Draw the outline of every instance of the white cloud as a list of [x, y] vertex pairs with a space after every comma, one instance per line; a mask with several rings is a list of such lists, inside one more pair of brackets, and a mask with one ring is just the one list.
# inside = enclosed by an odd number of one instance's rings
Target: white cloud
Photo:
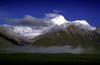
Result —
[[[12, 46], [8, 44], [5, 44], [3, 48], [0, 48], [0, 50], [12, 51], [17, 52], [15, 51], [20, 52], [34, 53], [72, 53], [76, 54], [85, 53], [87, 52], [88, 53], [92, 51], [92, 49], [90, 48], [83, 48], [79, 47], [72, 49], [72, 46], [67, 45], [65, 46], [60, 47], [60, 46], [44, 47], [40, 47], [32, 46], [24, 46], [22, 47], [14, 45]], [[5, 46], [6, 46], [6, 47], [5, 48]], [[8, 47], [9, 46], [11, 47]]]
[[[18, 33], [21, 35], [25, 38], [27, 37], [27, 38], [33, 38], [37, 36], [36, 34], [42, 35], [41, 34], [47, 33], [48, 31], [49, 33], [56, 32], [60, 30], [63, 30], [63, 28], [61, 26], [56, 25], [51, 22], [51, 19], [44, 18], [44, 19], [38, 19], [33, 17], [29, 15], [25, 15], [25, 17], [21, 19], [5, 19], [5, 20], [13, 23], [18, 25], [18, 27], [16, 27], [17, 29], [16, 30], [18, 31], [17, 33]], [[55, 17], [58, 16], [59, 14], [52, 14], [52, 13], [46, 14], [47, 16], [46, 17]], [[28, 32], [26, 30], [29, 30], [27, 28], [24, 27], [27, 27], [33, 29], [30, 32], [28, 31]], [[24, 35], [22, 35], [23, 33]], [[23, 31], [21, 32], [21, 31]], [[14, 28], [15, 29], [15, 28]], [[19, 32], [20, 31], [20, 32]], [[26, 31], [26, 32], [25, 31]], [[32, 34], [31, 34], [32, 33]]]
[[59, 13], [63, 11], [61, 10], [54, 10], [55, 13]]
[[77, 21], [72, 21], [71, 24], [76, 26], [82, 29], [89, 30], [96, 30], [96, 27], [92, 27], [86, 20], [75, 20]]
[[3, 29], [4, 30], [9, 34], [15, 37], [21, 38], [22, 37], [18, 34], [10, 30], [10, 28], [13, 26], [5, 25], [0, 25], [0, 29]]
[[49, 18], [54, 18], [58, 16], [60, 14], [50, 13], [49, 14], [45, 14], [46, 17]]
[[[9, 21], [13, 23], [18, 25], [19, 26], [19, 25], [23, 27], [19, 27], [21, 28], [18, 27], [16, 30], [18, 31], [19, 29], [20, 32], [17, 32], [21, 34], [21, 32], [21, 30], [23, 34], [24, 32], [24, 35], [21, 35], [28, 38], [32, 38], [36, 36], [37, 36], [38, 33], [39, 35], [42, 34], [49, 32], [51, 33], [56, 32], [60, 30], [66, 30], [64, 28], [54, 23], [51, 23], [56, 21], [53, 21], [49, 18], [53, 18], [61, 14], [48, 13], [50, 14], [45, 14], [46, 16], [46, 18], [42, 19], [35, 18], [29, 15], [25, 15], [25, 17], [21, 19], [6, 19], [4, 20]], [[80, 22], [74, 22], [76, 21], [72, 22], [74, 21], [70, 22], [70, 24], [71, 26], [71, 24], [79, 27], [80, 28], [88, 30], [95, 30], [95, 27], [90, 26], [89, 24], [85, 25], [87, 22], [83, 20], [78, 21]], [[30, 33], [28, 33], [24, 31], [29, 29], [30, 27], [32, 29], [31, 32], [27, 31]], [[62, 15], [62, 17], [60, 16], [61, 21], [63, 22], [67, 21], [66, 20], [65, 21]], [[28, 29], [24, 27], [24, 26], [28, 26]], [[69, 27], [68, 26], [70, 25], [67, 26], [65, 27]], [[58, 17], [57, 19], [59, 20]]]
[[28, 26], [47, 26], [46, 21], [45, 23], [44, 19], [38, 19], [33, 17], [29, 15], [24, 15], [26, 16], [22, 19], [6, 19], [4, 20], [9, 21], [15, 24]]

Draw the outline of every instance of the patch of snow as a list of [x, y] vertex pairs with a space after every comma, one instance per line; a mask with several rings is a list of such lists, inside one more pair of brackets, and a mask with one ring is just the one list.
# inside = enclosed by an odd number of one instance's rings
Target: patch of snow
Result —
[[57, 25], [61, 25], [65, 23], [68, 23], [68, 21], [66, 21], [64, 17], [61, 15], [58, 16], [53, 19], [51, 19], [52, 23]]
[[89, 30], [96, 30], [96, 27], [93, 27], [88, 23], [84, 20], [78, 20], [70, 22], [70, 21], [65, 20], [65, 18], [61, 15], [56, 16], [55, 18], [46, 20], [44, 21], [49, 25], [46, 27], [38, 27], [38, 28], [34, 26], [17, 26], [5, 25], [7, 24], [3, 25], [0, 25], [0, 28], [4, 29], [4, 30], [8, 32], [6, 33], [10, 33], [9, 34], [19, 38], [27, 38], [25, 39], [35, 38], [36, 36], [44, 34], [48, 32], [53, 32], [65, 29], [66, 28], [71, 25], [74, 25], [82, 29]]
[[82, 29], [89, 30], [96, 30], [96, 27], [93, 27], [88, 23], [84, 20], [75, 20], [77, 21], [72, 21], [71, 25], [74, 25]]

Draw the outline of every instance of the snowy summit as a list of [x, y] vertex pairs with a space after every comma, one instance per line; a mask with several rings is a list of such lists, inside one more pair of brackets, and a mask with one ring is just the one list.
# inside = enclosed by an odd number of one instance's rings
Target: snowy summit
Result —
[[68, 21], [66, 21], [64, 17], [61, 15], [59, 15], [53, 19], [51, 19], [52, 23], [56, 24], [57, 25], [61, 25], [65, 23], [68, 23]]
[[[37, 28], [33, 26], [18, 26], [4, 25], [0, 25], [0, 28], [4, 29], [6, 31], [11, 35], [17, 37], [28, 39], [35, 38], [36, 36], [44, 34], [48, 32], [49, 30], [50, 32], [52, 28], [52, 30], [62, 27], [61, 26], [64, 28], [66, 28], [71, 25], [74, 25], [82, 29], [89, 30], [95, 30], [96, 28], [91, 26], [91, 25], [84, 20], [78, 20], [70, 22], [66, 20], [65, 19], [62, 15], [59, 15], [55, 17], [56, 18], [51, 19], [46, 22], [47, 24], [51, 22], [52, 24], [49, 26], [45, 27], [41, 27]], [[64, 26], [65, 27], [62, 26], [63, 24]], [[60, 28], [59, 30], [61, 30]], [[56, 27], [57, 26], [59, 27]]]
[[71, 24], [76, 26], [82, 29], [89, 30], [96, 30], [96, 27], [92, 27], [87, 21], [83, 20], [75, 20], [77, 21], [72, 21]]

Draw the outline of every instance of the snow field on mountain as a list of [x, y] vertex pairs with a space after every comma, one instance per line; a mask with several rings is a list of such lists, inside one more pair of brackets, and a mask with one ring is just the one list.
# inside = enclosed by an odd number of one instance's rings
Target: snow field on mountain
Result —
[[0, 25], [0, 27], [4, 29], [6, 31], [11, 35], [15, 36], [16, 37], [28, 39], [35, 38], [36, 36], [45, 34], [45, 33], [58, 31], [64, 28], [66, 28], [71, 25], [74, 25], [82, 29], [89, 30], [95, 30], [96, 28], [91, 26], [91, 25], [84, 20], [79, 20], [73, 21], [71, 22], [66, 20], [62, 15], [59, 15], [55, 17], [55, 18], [47, 20], [43, 20], [48, 24], [50, 24], [48, 26], [44, 27], [38, 27], [38, 28], [35, 26], [18, 26], [4, 25]]

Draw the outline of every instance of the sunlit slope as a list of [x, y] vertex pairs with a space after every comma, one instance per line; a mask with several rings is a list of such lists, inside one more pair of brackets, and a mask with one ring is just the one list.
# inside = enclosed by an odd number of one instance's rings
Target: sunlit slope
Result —
[[62, 46], [69, 45], [73, 47], [74, 48], [80, 46], [83, 48], [87, 48], [91, 47], [94, 51], [100, 51], [100, 45], [96, 42], [91, 39], [93, 38], [91, 38], [83, 31], [77, 27], [72, 25], [73, 26], [69, 26], [67, 29], [67, 30], [64, 31], [62, 30], [58, 32], [51, 34], [50, 34], [46, 36], [31, 44], [31, 45], [36, 46], [47, 46], [45, 47], [54, 46]]

